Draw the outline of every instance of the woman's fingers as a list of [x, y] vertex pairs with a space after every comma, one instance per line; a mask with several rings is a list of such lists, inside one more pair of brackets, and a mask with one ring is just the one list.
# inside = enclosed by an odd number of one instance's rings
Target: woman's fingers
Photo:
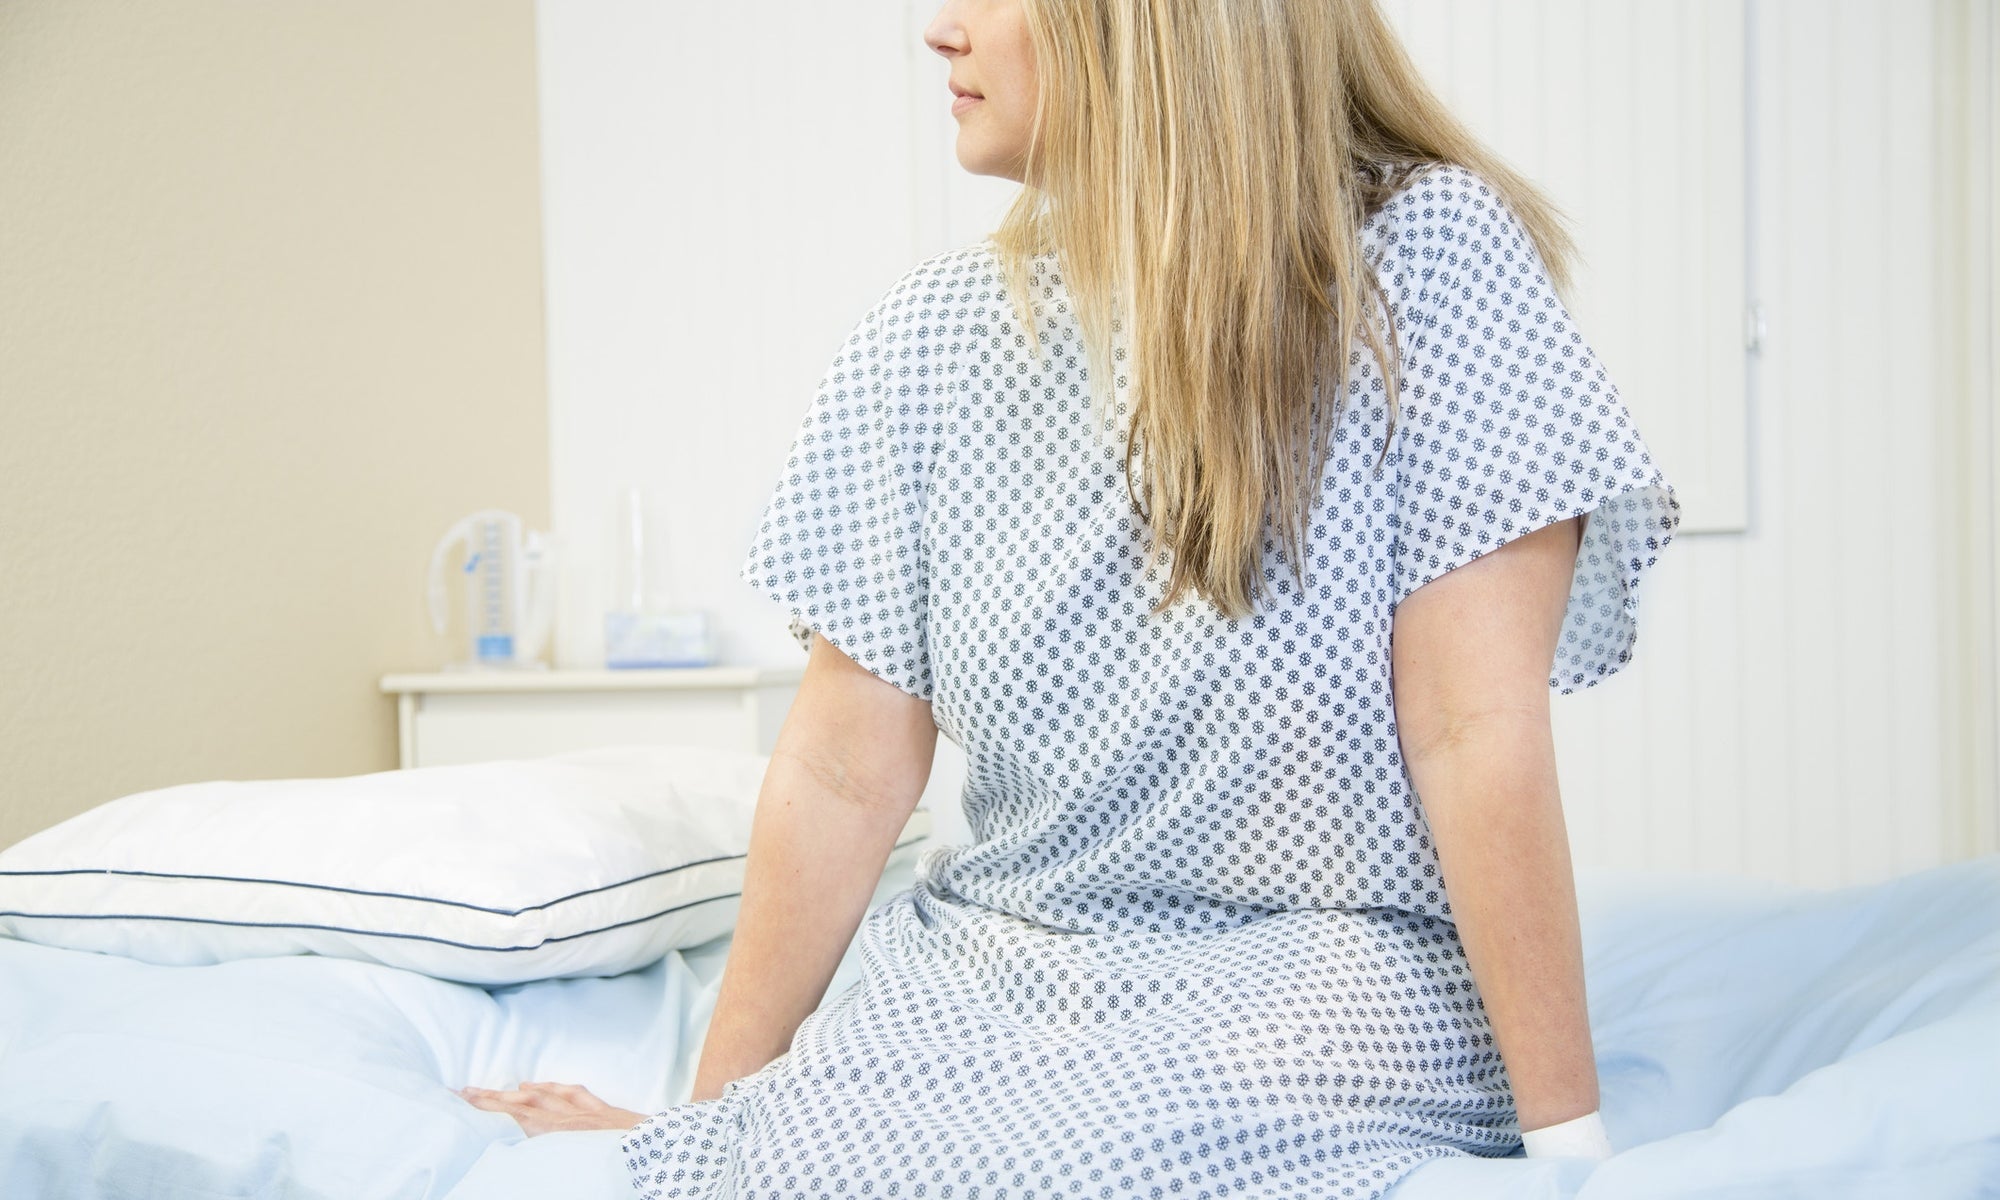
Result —
[[580, 1085], [553, 1083], [524, 1083], [521, 1087], [543, 1094], [552, 1095], [574, 1103], [590, 1103], [600, 1106], [604, 1103]]
[[579, 1085], [535, 1082], [523, 1082], [516, 1089], [494, 1090], [469, 1087], [459, 1089], [458, 1094], [470, 1104], [485, 1111], [501, 1112], [513, 1117], [529, 1136], [560, 1130], [627, 1129], [644, 1120], [646, 1115], [614, 1107]]
[[576, 1085], [530, 1082], [521, 1082], [516, 1088], [491, 1090], [468, 1087], [460, 1090], [460, 1094], [470, 1097], [475, 1095], [503, 1103], [536, 1106], [551, 1103], [568, 1103], [583, 1097], [594, 1099], [586, 1090]]

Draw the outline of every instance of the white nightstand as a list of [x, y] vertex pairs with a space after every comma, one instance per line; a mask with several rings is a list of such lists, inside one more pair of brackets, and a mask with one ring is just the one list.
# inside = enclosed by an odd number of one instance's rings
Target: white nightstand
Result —
[[561, 670], [475, 671], [387, 675], [380, 682], [381, 691], [398, 696], [400, 767], [411, 768], [536, 756], [623, 743], [714, 746], [769, 754], [804, 668], [716, 667], [585, 671]]

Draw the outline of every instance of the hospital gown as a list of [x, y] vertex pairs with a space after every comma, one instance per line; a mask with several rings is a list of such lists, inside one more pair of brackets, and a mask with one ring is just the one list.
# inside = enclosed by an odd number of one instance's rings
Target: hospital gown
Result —
[[1609, 378], [1561, 304], [1524, 229], [1483, 178], [1454, 164], [1418, 172], [1365, 222], [1361, 244], [1393, 307], [1406, 377], [1394, 435], [1377, 362], [1358, 348], [1296, 581], [1288, 549], [1267, 535], [1262, 570], [1269, 595], [1252, 615], [1228, 620], [1191, 592], [1157, 615], [1166, 575], [1151, 565], [1121, 468], [1126, 379], [1101, 427], [1091, 421], [1086, 356], [1055, 258], [1036, 259], [1031, 296], [1041, 349], [1018, 326], [990, 241], [937, 255], [905, 274], [852, 330], [813, 397], [742, 574], [872, 673], [929, 704], [940, 732], [965, 750], [970, 844], [927, 850], [914, 886], [869, 912], [857, 934], [864, 976], [805, 1019], [787, 1052], [711, 1100], [672, 1107], [635, 1127], [620, 1147], [643, 1198], [865, 1196], [1005, 1200], [1051, 1197], [1373, 1197], [1427, 1159], [1515, 1152], [1520, 1137], [1510, 1084], [1454, 926], [1429, 829], [1401, 759], [1389, 680], [1393, 610], [1423, 583], [1548, 523], [1588, 513], [1549, 685], [1568, 693], [1617, 670], [1633, 654], [1638, 583], [1676, 530], [1680, 506]]

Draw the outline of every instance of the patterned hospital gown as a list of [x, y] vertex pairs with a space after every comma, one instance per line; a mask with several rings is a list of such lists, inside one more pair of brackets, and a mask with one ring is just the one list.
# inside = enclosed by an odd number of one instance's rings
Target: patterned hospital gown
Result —
[[1618, 669], [1633, 653], [1638, 582], [1676, 530], [1680, 507], [1609, 378], [1555, 295], [1530, 238], [1488, 184], [1466, 168], [1442, 163], [1420, 171], [1364, 224], [1363, 247], [1390, 297], [1405, 359], [1404, 409], [1379, 469], [1387, 418], [1383, 375], [1360, 348], [1312, 520], [1301, 588], [1281, 544], [1267, 538], [1263, 574], [1275, 599], [1232, 621], [1192, 594], [1154, 616], [1165, 578], [1149, 567], [1121, 471], [1123, 415], [1092, 427], [1083, 347], [1053, 259], [1038, 261], [1032, 295], [1042, 353], [1018, 327], [989, 242], [937, 255], [902, 277], [851, 332], [810, 406], [742, 574], [867, 669], [930, 705], [939, 730], [965, 750], [971, 844], [927, 851], [913, 887], [868, 913], [858, 934], [864, 976], [802, 1023], [788, 1052], [710, 1101], [678, 1105], [639, 1124], [621, 1144], [636, 1189], [651, 1198], [911, 1197], [998, 1200], [1050, 1197], [1374, 1197], [1424, 1161], [1450, 1155], [1506, 1156], [1520, 1145], [1511, 1088], [1453, 924], [1428, 828], [1400, 757], [1389, 679], [1393, 609], [1420, 585], [1537, 527], [1588, 513], [1550, 685], [1569, 693]]

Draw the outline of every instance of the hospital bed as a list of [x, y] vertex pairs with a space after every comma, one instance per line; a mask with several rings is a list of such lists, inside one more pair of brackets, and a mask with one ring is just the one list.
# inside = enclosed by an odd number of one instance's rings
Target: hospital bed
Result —
[[[110, 875], [157, 847], [133, 846], [101, 831], [27, 854], [32, 838], [0, 857], [0, 957], [0, 1197], [270, 1197], [610, 1200], [630, 1195], [614, 1131], [524, 1136], [510, 1117], [471, 1108], [453, 1089], [537, 1080], [582, 1083], [611, 1104], [647, 1113], [686, 1099], [729, 942], [730, 880], [742, 861], [721, 853], [667, 869], [665, 878], [708, 870], [706, 899], [668, 898], [682, 916], [665, 939], [620, 944], [630, 969], [590, 975], [618, 959], [476, 957], [479, 935], [573, 947], [586, 940], [546, 924], [524, 940], [519, 929], [454, 932], [438, 960], [385, 935], [265, 929], [270, 903], [228, 894], [250, 942], [172, 931], [173, 922], [32, 919], [20, 914], [52, 901], [48, 881], [107, 885], [57, 870]], [[1394, 1200], [1530, 1197], [2000, 1197], [2000, 857], [1985, 857], [1856, 888], [1815, 891], [1715, 877], [1578, 872], [1588, 983], [1605, 1121], [1617, 1154], [1608, 1160], [1457, 1157], [1424, 1165], [1390, 1191]], [[892, 856], [871, 904], [890, 903], [910, 882], [928, 815], [919, 809]], [[740, 768], [734, 797], [699, 801], [729, 815], [710, 826], [712, 838], [746, 840], [753, 789]], [[158, 897], [69, 891], [59, 899], [110, 914]], [[357, 887], [326, 902], [381, 904], [386, 887]], [[826, 994], [831, 997], [859, 978], [852, 948]], [[485, 778], [540, 769], [526, 761], [482, 766]], [[282, 938], [332, 938], [307, 954]], [[542, 828], [533, 837], [551, 855], [560, 836]], [[402, 843], [441, 832], [398, 828]], [[220, 801], [195, 822], [218, 827]], [[148, 832], [129, 817], [103, 826]]]

